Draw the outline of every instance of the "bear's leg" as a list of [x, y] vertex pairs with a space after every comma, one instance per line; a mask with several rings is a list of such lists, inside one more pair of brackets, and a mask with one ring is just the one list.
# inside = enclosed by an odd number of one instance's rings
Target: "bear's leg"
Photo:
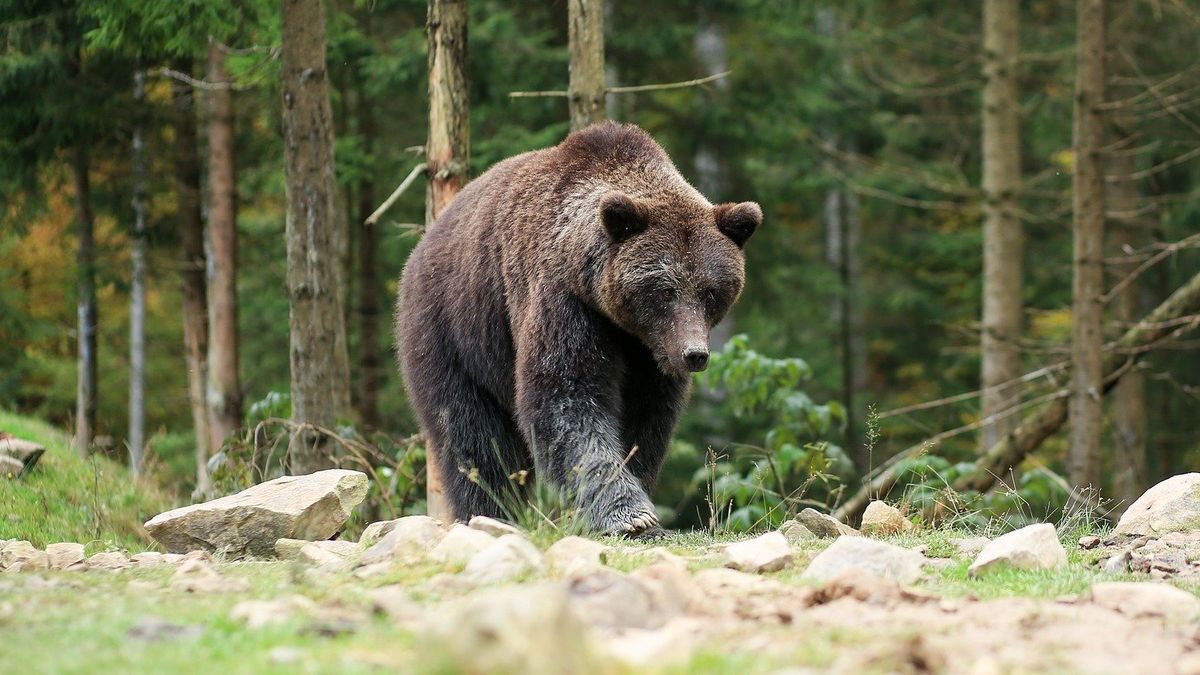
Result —
[[529, 469], [529, 454], [511, 416], [490, 393], [479, 386], [457, 365], [450, 349], [442, 347], [438, 349], [407, 349], [403, 351], [411, 399], [432, 452], [438, 460], [447, 499], [456, 520], [465, 521], [475, 514], [503, 518], [520, 508], [533, 477], [521, 473]]
[[517, 410], [521, 428], [534, 455], [538, 477], [566, 490], [595, 532], [634, 534], [658, 527], [658, 516], [643, 486], [630, 469], [621, 438], [619, 376], [623, 359], [609, 330], [576, 299], [565, 293], [542, 298], [534, 306], [537, 323], [519, 339], [517, 362]]
[[690, 382], [690, 378], [670, 376], [662, 372], [646, 349], [639, 344], [627, 351], [625, 381], [622, 388], [624, 450], [631, 453], [629, 467], [648, 494], [653, 494], [660, 470], [668, 451], [674, 429], [686, 399]]

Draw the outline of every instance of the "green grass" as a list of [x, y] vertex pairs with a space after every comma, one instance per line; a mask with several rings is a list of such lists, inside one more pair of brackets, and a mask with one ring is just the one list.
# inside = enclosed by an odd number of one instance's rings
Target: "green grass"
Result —
[[153, 544], [141, 526], [145, 520], [172, 506], [170, 499], [155, 485], [135, 483], [124, 466], [107, 458], [95, 456], [85, 461], [76, 454], [65, 434], [43, 422], [0, 410], [0, 430], [45, 445], [46, 451], [34, 469], [19, 479], [0, 479], [0, 539], [26, 539], [39, 548], [53, 542], [72, 541], [86, 544], [90, 552], [119, 548], [137, 551], [153, 549]]

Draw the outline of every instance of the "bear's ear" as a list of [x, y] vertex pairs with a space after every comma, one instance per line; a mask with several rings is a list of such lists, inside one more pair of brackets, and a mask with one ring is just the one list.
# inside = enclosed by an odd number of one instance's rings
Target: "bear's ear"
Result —
[[644, 230], [647, 225], [645, 210], [639, 203], [629, 196], [621, 192], [614, 191], [604, 196], [600, 204], [602, 222], [611, 239], [615, 242], [624, 240], [635, 234]]
[[743, 247], [748, 240], [762, 222], [763, 214], [760, 206], [754, 202], [744, 202], [736, 204], [730, 203], [721, 204], [714, 207], [716, 222], [718, 229], [732, 240], [739, 247]]

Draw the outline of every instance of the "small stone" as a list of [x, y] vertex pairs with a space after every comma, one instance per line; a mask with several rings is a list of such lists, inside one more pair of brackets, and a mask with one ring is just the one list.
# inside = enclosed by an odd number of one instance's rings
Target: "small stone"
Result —
[[76, 567], [81, 567], [86, 557], [83, 544], [74, 543], [55, 543], [47, 545], [46, 550], [50, 569], [64, 570]]
[[658, 546], [640, 551], [640, 558], [648, 564], [653, 565], [663, 563], [668, 564], [686, 570], [688, 567], [688, 560], [672, 552], [668, 549], [662, 546]]
[[133, 566], [141, 568], [154, 567], [162, 565], [172, 565], [177, 564], [183, 560], [184, 556], [180, 554], [166, 554], [150, 551], [152, 552], [141, 552], [130, 557], [130, 562]]
[[[378, 521], [367, 526], [360, 537], [359, 544], [364, 548], [369, 548], [375, 544], [393, 530], [397, 523], [401, 522], [404, 518], [399, 518], [385, 521]], [[436, 521], [440, 527], [443, 524], [439, 521]]]
[[483, 531], [460, 524], [455, 524], [430, 553], [430, 558], [435, 561], [457, 565], [466, 565], [474, 556], [494, 543], [496, 539]]
[[1200, 530], [1200, 473], [1188, 473], [1171, 477], [1153, 486], [1125, 510], [1113, 532], [1113, 536], [1128, 535], [1141, 535], [1158, 536], [1170, 532], [1192, 532]]
[[821, 513], [811, 508], [806, 508], [798, 516], [799, 521], [816, 536], [824, 538], [829, 538], [843, 536], [852, 536], [860, 534], [857, 530], [826, 514]]
[[577, 570], [583, 570], [590, 566], [602, 565], [605, 560], [605, 546], [595, 541], [577, 536], [568, 536], [557, 541], [546, 550], [545, 556], [551, 568], [565, 574], [569, 574]]
[[1097, 536], [1091, 535], [1081, 536], [1077, 543], [1081, 549], [1093, 549], [1099, 546], [1101, 542], [1100, 538]]
[[352, 567], [351, 557], [359, 551], [358, 544], [354, 542], [336, 541], [323, 541], [319, 542], [307, 542], [300, 550], [296, 559], [301, 565], [316, 568], [323, 572], [330, 573], [336, 573], [348, 570]]
[[128, 556], [124, 553], [119, 551], [108, 551], [94, 554], [86, 559], [85, 565], [88, 570], [118, 571], [131, 567]]
[[1035, 524], [1007, 533], [988, 544], [979, 554], [967, 571], [972, 577], [990, 569], [1008, 566], [1020, 569], [1053, 569], [1062, 567], [1067, 564], [1066, 552], [1059, 541], [1053, 524]]
[[245, 622], [250, 629], [257, 629], [267, 626], [283, 624], [301, 618], [307, 618], [316, 612], [316, 605], [311, 599], [300, 595], [294, 595], [286, 598], [267, 600], [249, 600], [240, 602], [231, 609], [230, 616], [233, 620]]
[[265, 557], [273, 555], [275, 542], [283, 537], [316, 541], [329, 539], [341, 529], [353, 510], [366, 496], [369, 481], [363, 472], [332, 469], [301, 476], [284, 476], [252, 487], [237, 494], [159, 514], [145, 524], [149, 533], [170, 552], [180, 553], [198, 548], [223, 552], [230, 556], [253, 555]]
[[1132, 552], [1128, 550], [1124, 550], [1119, 553], [1107, 559], [1104, 563], [1102, 568], [1105, 573], [1111, 575], [1125, 574], [1129, 571], [1129, 567], [1132, 557]]
[[36, 548], [28, 541], [18, 540], [7, 544], [0, 551], [0, 570], [15, 571], [26, 571], [49, 568], [49, 556], [43, 551]]
[[792, 555], [786, 537], [778, 532], [771, 532], [752, 539], [731, 544], [724, 550], [725, 566], [745, 572], [762, 573], [779, 571], [792, 563]]
[[587, 624], [616, 629], [636, 628], [641, 629], [654, 629], [660, 627], [670, 616], [669, 608], [659, 605], [654, 594], [644, 582], [608, 568], [598, 568], [570, 580], [568, 589], [571, 605], [576, 614]]
[[212, 565], [206, 561], [199, 559], [189, 559], [182, 562], [175, 571], [171, 581], [171, 587], [176, 590], [192, 593], [209, 593], [244, 592], [249, 590], [249, 581], [239, 578], [230, 578], [220, 575]]
[[1133, 617], [1150, 616], [1161, 616], [1171, 622], [1181, 623], [1193, 620], [1200, 611], [1200, 600], [1190, 593], [1174, 587], [1168, 584], [1144, 582], [1102, 582], [1093, 585], [1091, 591], [1092, 599], [1095, 603]]
[[815, 557], [803, 574], [805, 579], [830, 580], [848, 570], [859, 570], [904, 584], [913, 583], [921, 577], [925, 558], [920, 554], [901, 547], [871, 539], [849, 536], [841, 536], [829, 547]]
[[486, 516], [476, 515], [471, 518], [468, 523], [469, 527], [485, 532], [495, 537], [499, 537], [507, 534], [520, 535], [524, 535], [518, 528], [505, 522]]
[[667, 562], [658, 562], [636, 570], [629, 575], [644, 584], [652, 595], [656, 606], [663, 607], [668, 613], [675, 614], [685, 613], [703, 615], [711, 613], [709, 598], [701, 591], [693, 578], [688, 572], [687, 567]]
[[863, 534], [875, 536], [889, 536], [910, 531], [913, 527], [912, 522], [905, 518], [898, 509], [879, 500], [870, 502], [864, 512], [860, 529]]
[[800, 545], [804, 542], [818, 538], [811, 530], [797, 520], [787, 520], [779, 527], [778, 532], [786, 538], [789, 545], [794, 547]]
[[361, 556], [358, 563], [365, 565], [392, 559], [411, 560], [418, 560], [426, 556], [442, 539], [447, 534], [440, 522], [427, 516], [409, 516], [393, 521], [391, 530]]
[[545, 564], [541, 552], [521, 535], [508, 534], [500, 537], [489, 546], [472, 557], [466, 567], [465, 576], [476, 583], [494, 583], [510, 581], [526, 575], [543, 571]]
[[276, 541], [274, 547], [276, 557], [281, 560], [288, 561], [292, 561], [298, 559], [301, 549], [310, 542], [306, 540], [286, 538], [281, 538]]

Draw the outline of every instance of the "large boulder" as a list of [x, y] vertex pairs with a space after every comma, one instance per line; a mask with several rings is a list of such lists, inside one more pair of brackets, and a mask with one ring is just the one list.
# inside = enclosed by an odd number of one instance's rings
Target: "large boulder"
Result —
[[1184, 532], [1200, 530], [1200, 473], [1188, 473], [1171, 477], [1150, 488], [1125, 511], [1114, 530], [1113, 535], [1139, 535], [1158, 536], [1171, 532]]
[[921, 577], [926, 559], [920, 553], [887, 543], [857, 536], [841, 536], [832, 545], [815, 557], [803, 574], [803, 578], [824, 581], [830, 580], [849, 570], [857, 570], [902, 583], [913, 583]]
[[312, 540], [327, 540], [340, 530], [354, 509], [365, 497], [368, 486], [367, 476], [363, 472], [335, 469], [299, 476], [284, 476], [252, 487], [233, 495], [159, 514], [145, 524], [151, 536], [171, 552], [182, 553], [198, 549], [221, 552], [231, 556], [252, 555], [273, 556], [276, 541], [285, 538]]
[[1021, 569], [1053, 569], [1065, 566], [1067, 562], [1066, 552], [1059, 541], [1055, 527], [1051, 524], [1034, 524], [1008, 533], [988, 543], [980, 552], [968, 570], [971, 576], [976, 576], [983, 572], [994, 568], [1011, 567]]

